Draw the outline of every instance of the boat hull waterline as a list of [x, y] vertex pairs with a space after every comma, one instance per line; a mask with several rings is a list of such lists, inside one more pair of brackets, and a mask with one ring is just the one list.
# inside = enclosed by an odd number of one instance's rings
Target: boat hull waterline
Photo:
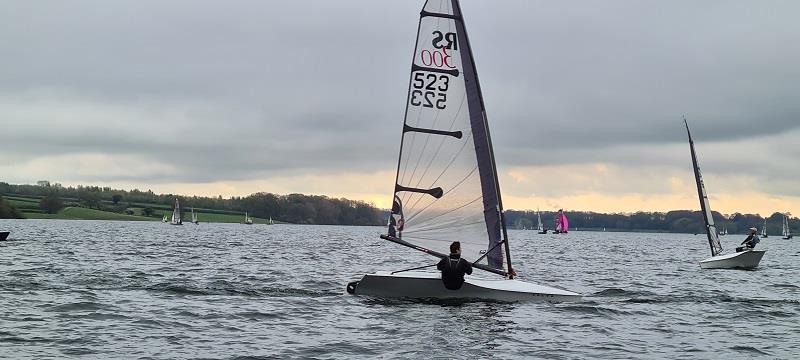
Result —
[[745, 251], [723, 255], [716, 256], [700, 261], [700, 265], [702, 269], [749, 269], [756, 268], [759, 264], [766, 250], [747, 250]]
[[347, 291], [352, 294], [388, 298], [441, 299], [472, 299], [509, 302], [529, 301], [538, 302], [557, 302], [578, 301], [582, 300], [582, 295], [577, 293], [552, 287], [529, 283], [517, 280], [501, 279], [485, 279], [469, 275], [465, 276], [465, 282], [460, 290], [449, 290], [445, 288], [438, 273], [411, 271], [393, 274], [387, 271], [380, 271], [373, 274], [366, 274], [360, 281], [349, 283]]

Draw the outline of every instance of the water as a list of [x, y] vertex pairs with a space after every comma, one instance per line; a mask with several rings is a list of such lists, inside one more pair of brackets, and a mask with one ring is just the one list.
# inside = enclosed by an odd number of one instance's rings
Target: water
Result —
[[[174, 226], [158, 223], [33, 220], [0, 220], [0, 229], [12, 230], [11, 240], [0, 245], [0, 358], [303, 358], [536, 358], [791, 358], [800, 355], [800, 244], [771, 236], [759, 245], [768, 250], [758, 271], [700, 270], [697, 261], [709, 254], [704, 237], [698, 235], [573, 232], [566, 236], [538, 235], [533, 231], [510, 231], [515, 266], [523, 279], [562, 287], [585, 294], [584, 302], [568, 304], [430, 303], [357, 297], [345, 294], [345, 284], [363, 273], [429, 264], [436, 260], [377, 238], [382, 228], [367, 227], [213, 224]], [[731, 250], [744, 236], [723, 236], [723, 245]]]

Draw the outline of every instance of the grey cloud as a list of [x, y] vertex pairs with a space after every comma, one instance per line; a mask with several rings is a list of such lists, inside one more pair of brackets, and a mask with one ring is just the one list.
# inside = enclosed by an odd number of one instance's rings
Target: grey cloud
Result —
[[[86, 153], [137, 154], [176, 166], [180, 173], [146, 181], [195, 181], [238, 180], [278, 173], [339, 170], [374, 171], [395, 167], [416, 22], [422, 1], [319, 1], [236, 1], [232, 2], [142, 1], [7, 2], [0, 5], [0, 103], [19, 103], [18, 98], [54, 107], [50, 114], [0, 113], [0, 123], [11, 140], [0, 145], [0, 151], [20, 161], [55, 153]], [[464, 1], [463, 6], [488, 109], [500, 167], [565, 163], [608, 162], [630, 167], [651, 163], [686, 168], [685, 136], [679, 116], [686, 114], [702, 144], [728, 144], [729, 154], [703, 153], [705, 171], [725, 173], [731, 169], [757, 166], [779, 177], [771, 181], [785, 189], [800, 173], [782, 164], [786, 152], [799, 152], [784, 135], [799, 128], [800, 48], [794, 46], [800, 27], [795, 18], [800, 6], [797, 2], [657, 2], [619, 1], [590, 4], [516, 0], [499, 2]], [[113, 107], [104, 121], [83, 122], [73, 103]], [[753, 137], [765, 139], [755, 157], [734, 146]]]

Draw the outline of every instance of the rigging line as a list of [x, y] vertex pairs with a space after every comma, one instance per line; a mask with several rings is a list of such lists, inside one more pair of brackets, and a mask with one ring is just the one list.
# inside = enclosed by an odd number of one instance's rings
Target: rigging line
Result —
[[[439, 214], [427, 219], [426, 222], [439, 218], [442, 216], [446, 215], [470, 205], [483, 198], [483, 196], [481, 195], [479, 196], [473, 200], [466, 203], [460, 206]], [[407, 221], [413, 221], [413, 218], [418, 216], [426, 209], [424, 209], [414, 214], [411, 219], [410, 217]]]
[[466, 175], [454, 185], [446, 191], [442, 193], [442, 196], [435, 198], [430, 202], [415, 213], [413, 211], [418, 203], [422, 198], [418, 199], [412, 206], [407, 208], [412, 210], [412, 212], [407, 219], [410, 219], [415, 217], [440, 200], [446, 195], [450, 193], [456, 189], [468, 179], [472, 176], [473, 173], [478, 169], [478, 165], [475, 165], [470, 172]]
[[[442, 171], [431, 183], [430, 187], [433, 187], [449, 169], [460, 155], [469, 143], [471, 143], [472, 133], [470, 132], [469, 136], [467, 136], [465, 140], [462, 144], [460, 149], [455, 153], [448, 164], [444, 167]], [[408, 208], [412, 209], [416, 207], [420, 201], [427, 197], [420, 197]], [[429, 206], [438, 199], [432, 199], [434, 201], [425, 206], [425, 209]], [[448, 189], [448, 191], [443, 194], [443, 196], [451, 191], [453, 189]], [[475, 167], [476, 169], [478, 165], [476, 163]]]
[[[420, 223], [421, 225], [425, 225], [430, 223], [431, 221], [459, 210], [472, 204], [482, 199], [482, 196], [479, 196], [479, 197], [460, 206], [443, 213], [441, 213], [425, 220], [425, 221]], [[416, 214], [415, 215], [415, 216], [419, 214], [420, 213]]]
[[[473, 224], [474, 221], [485, 222], [485, 219], [482, 213], [477, 211], [475, 213], [467, 215], [462, 214], [457, 218], [446, 220], [442, 220], [442, 222], [433, 223], [433, 221], [442, 216], [449, 215], [452, 211], [448, 210], [448, 212], [436, 214], [432, 217], [424, 219], [419, 222], [415, 223], [413, 221], [406, 226], [410, 226], [407, 232], [421, 231], [429, 229], [446, 228], [453, 224], [457, 224], [462, 223], [468, 225]], [[462, 209], [464, 205], [469, 206], [482, 197], [480, 197], [466, 203], [453, 211]], [[417, 216], [419, 214], [414, 214], [413, 216]]]
[[[435, 200], [419, 210], [419, 211], [415, 213], [410, 215], [406, 221], [410, 221], [418, 216], [428, 209], [439, 200], [445, 196], [445, 195], [459, 187], [465, 181], [473, 175], [477, 169], [477, 164], [468, 175], [453, 187], [443, 194], [440, 198]], [[483, 196], [483, 194], [480, 194], [477, 199], [481, 199]], [[442, 215], [437, 215], [440, 216]]]
[[428, 218], [419, 223], [413, 223], [406, 225], [411, 227], [404, 232], [408, 233], [412, 233], [420, 231], [437, 230], [447, 228], [457, 228], [474, 225], [474, 224], [483, 222], [483, 217], [478, 218], [479, 213], [467, 216], [460, 216], [456, 218], [446, 219], [436, 223], [432, 223]]
[[[409, 153], [409, 156], [405, 158], [405, 165], [402, 172], [403, 176], [401, 180], [403, 184], [406, 183], [405, 178], [407, 171], [408, 166], [411, 157]], [[417, 117], [415, 127], [419, 127], [420, 120], [422, 113], [422, 108], [417, 113]], [[416, 134], [412, 134], [411, 141], [409, 145], [410, 149], [413, 149], [416, 138]], [[409, 91], [408, 95], [407, 102], [411, 102], [411, 97], [412, 91]], [[408, 121], [408, 114], [406, 114], [406, 118], [404, 120], [404, 126]], [[410, 76], [410, 82], [413, 82], [413, 78], [414, 77]], [[401, 144], [401, 152], [403, 147], [403, 144]], [[417, 49], [415, 49], [414, 54], [416, 54]], [[409, 87], [411, 86], [409, 82]]]
[[444, 222], [437, 224], [442, 226], [430, 226], [426, 228], [409, 230], [404, 231], [404, 234], [414, 234], [426, 232], [439, 231], [445, 229], [456, 229], [468, 227], [479, 224], [485, 224], [483, 219], [467, 223], [458, 223], [462, 219], [457, 219], [448, 222]]
[[[428, 163], [423, 173], [418, 180], [414, 187], [418, 188], [434, 161], [438, 156], [443, 146], [444, 142], [449, 139], [442, 138], [436, 151]], [[471, 131], [470, 135], [464, 138], [464, 142], [459, 150], [444, 169], [442, 173], [433, 181], [431, 187], [437, 182], [461, 152], [467, 143], [469, 143], [472, 138]], [[463, 96], [458, 111], [452, 121], [448, 130], [452, 130], [455, 123], [463, 107], [466, 96]], [[418, 198], [412, 206], [412, 208], [417, 205], [420, 200], [425, 197], [424, 194], [419, 194], [411, 193], [404, 201], [404, 203], [409, 203], [412, 198], [417, 194]]]
[[[433, 135], [427, 134], [426, 138], [425, 143], [419, 152], [419, 156], [409, 179], [407, 180], [410, 184], [413, 180], [422, 158], [425, 154], [425, 151]], [[433, 120], [432, 126], [429, 127], [432, 129], [436, 129], [436, 125], [440, 116], [442, 112], [441, 111], [437, 111], [435, 116]], [[436, 135], [439, 136], [441, 135]], [[444, 141], [444, 137], [443, 138]]]
[[[414, 186], [416, 188], [418, 188], [421, 182], [425, 177], [430, 168], [433, 163], [437, 158], [445, 142], [452, 139], [442, 137], [440, 140], [439, 145], [437, 149], [426, 166], [424, 171]], [[466, 99], [466, 94], [465, 92], [463, 96], [456, 113], [453, 117], [450, 125], [448, 130], [452, 131], [455, 123], [459, 118], [461, 112]], [[471, 137], [466, 138], [471, 140]], [[414, 194], [410, 195], [414, 197]], [[424, 195], [423, 193], [419, 195]]]

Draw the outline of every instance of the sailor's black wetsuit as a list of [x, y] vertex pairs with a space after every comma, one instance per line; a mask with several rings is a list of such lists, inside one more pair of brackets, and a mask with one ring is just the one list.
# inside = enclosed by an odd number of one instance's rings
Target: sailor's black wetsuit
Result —
[[442, 271], [442, 280], [446, 288], [452, 290], [457, 290], [461, 288], [464, 282], [464, 274], [472, 274], [472, 267], [469, 262], [461, 258], [459, 254], [451, 254], [446, 258], [442, 258], [440, 262], [437, 265], [438, 270]]

